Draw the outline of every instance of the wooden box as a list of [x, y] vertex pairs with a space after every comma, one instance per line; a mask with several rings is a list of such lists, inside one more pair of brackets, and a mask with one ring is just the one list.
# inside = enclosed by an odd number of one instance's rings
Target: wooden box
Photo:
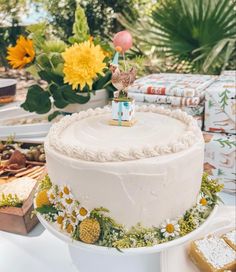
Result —
[[32, 216], [32, 211], [34, 210], [33, 203], [33, 199], [35, 191], [36, 190], [33, 190], [27, 200], [24, 201], [23, 206], [19, 208], [17, 207], [8, 207], [0, 208], [0, 230], [24, 235], [30, 232], [37, 224], [39, 222], [37, 216]]

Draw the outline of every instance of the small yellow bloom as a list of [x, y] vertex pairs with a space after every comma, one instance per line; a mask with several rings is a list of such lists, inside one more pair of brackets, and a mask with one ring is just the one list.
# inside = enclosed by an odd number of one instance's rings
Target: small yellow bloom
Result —
[[65, 75], [64, 82], [72, 85], [72, 89], [77, 89], [79, 85], [81, 90], [82, 90], [86, 84], [92, 89], [93, 80], [99, 75], [97, 74], [104, 75], [103, 70], [107, 64], [103, 63], [105, 56], [102, 49], [100, 45], [95, 45], [90, 41], [86, 41], [79, 44], [75, 44], [66, 50], [62, 55], [65, 62], [63, 71]]
[[64, 217], [62, 216], [58, 216], [57, 219], [57, 223], [61, 225], [63, 223]]
[[86, 216], [88, 213], [88, 211], [83, 207], [79, 210], [79, 214], [82, 216]]
[[29, 63], [30, 63], [34, 60], [35, 56], [35, 52], [33, 46], [33, 41], [22, 36], [20, 36], [17, 41], [15, 46], [13, 47], [8, 47], [8, 54], [7, 59], [11, 66], [15, 69], [20, 69], [22, 68]]
[[200, 203], [201, 205], [206, 206], [208, 202], [207, 202], [206, 198], [201, 198]]
[[69, 198], [68, 198], [67, 199], [66, 197], [65, 202], [70, 205], [71, 203], [72, 205], [73, 199]]
[[63, 196], [63, 192], [59, 192], [59, 198], [61, 198], [62, 200]]
[[166, 226], [166, 230], [168, 233], [172, 233], [176, 230], [175, 229], [173, 224], [167, 224]]
[[68, 187], [66, 185], [63, 189], [63, 192], [67, 195], [69, 195], [70, 191]]
[[72, 233], [74, 229], [74, 228], [71, 224], [68, 224], [67, 228], [66, 226], [66, 229], [68, 233]]
[[46, 189], [44, 190], [39, 192], [36, 197], [35, 202], [36, 200], [36, 207], [39, 208], [45, 205], [51, 205], [50, 201], [47, 194], [48, 190]]

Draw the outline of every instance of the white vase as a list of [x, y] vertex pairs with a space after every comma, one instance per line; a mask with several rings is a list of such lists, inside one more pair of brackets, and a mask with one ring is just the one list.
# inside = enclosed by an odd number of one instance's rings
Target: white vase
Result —
[[[106, 89], [102, 89], [100, 90], [96, 90], [95, 93], [91, 93], [91, 97], [89, 101], [88, 102], [84, 104], [80, 104], [76, 103], [77, 104], [71, 104], [60, 110], [61, 111], [69, 113], [79, 112], [91, 108], [103, 107], [107, 105], [109, 96], [108, 92]], [[83, 94], [86, 95], [88, 94]]]

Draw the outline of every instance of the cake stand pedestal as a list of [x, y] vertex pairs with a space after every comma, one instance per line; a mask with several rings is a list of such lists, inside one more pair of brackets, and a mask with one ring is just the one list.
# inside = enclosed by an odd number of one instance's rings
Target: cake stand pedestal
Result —
[[88, 251], [81, 250], [69, 244], [69, 250], [70, 254], [73, 264], [79, 272], [139, 272], [161, 272], [161, 268], [160, 257], [161, 253], [157, 253], [137, 255], [127, 255], [120, 253], [120, 255], [111, 255], [109, 256], [105, 254], [97, 253], [92, 253]]
[[218, 207], [216, 206], [209, 217], [207, 219], [200, 227], [188, 234], [178, 239], [151, 247], [136, 248], [122, 249], [122, 251], [118, 251], [117, 249], [85, 244], [79, 241], [72, 240], [72, 238], [62, 232], [53, 224], [48, 222], [39, 214], [37, 215], [40, 221], [45, 228], [59, 239], [67, 243], [69, 248], [69, 251], [73, 264], [79, 272], [151, 272], [161, 272], [161, 264], [164, 259], [165, 252], [169, 249], [185, 243], [190, 240], [195, 239], [210, 223], [216, 213]]

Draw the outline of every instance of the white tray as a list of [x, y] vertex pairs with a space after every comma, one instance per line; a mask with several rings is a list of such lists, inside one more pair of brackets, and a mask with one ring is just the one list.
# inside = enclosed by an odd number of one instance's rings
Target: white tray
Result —
[[[162, 252], [161, 257], [161, 272], [175, 272], [179, 271], [184, 272], [200, 272], [192, 262], [189, 258], [187, 253], [189, 242], [180, 246], [172, 248], [167, 251]], [[198, 234], [196, 236], [194, 239], [197, 239], [209, 234], [215, 234], [220, 235], [236, 227], [236, 223], [235, 206], [220, 206], [214, 218], [210, 223], [208, 227]]]
[[0, 139], [2, 140], [6, 140], [9, 136], [13, 136], [16, 140], [40, 138], [42, 138], [46, 136], [51, 126], [50, 122], [37, 123], [31, 124], [7, 125], [3, 125], [3, 122], [10, 120], [15, 119], [15, 120], [23, 118], [34, 118], [45, 117], [46, 115], [41, 116], [34, 113], [29, 113], [27, 112], [18, 105], [20, 104], [14, 104], [11, 106], [0, 108]]

